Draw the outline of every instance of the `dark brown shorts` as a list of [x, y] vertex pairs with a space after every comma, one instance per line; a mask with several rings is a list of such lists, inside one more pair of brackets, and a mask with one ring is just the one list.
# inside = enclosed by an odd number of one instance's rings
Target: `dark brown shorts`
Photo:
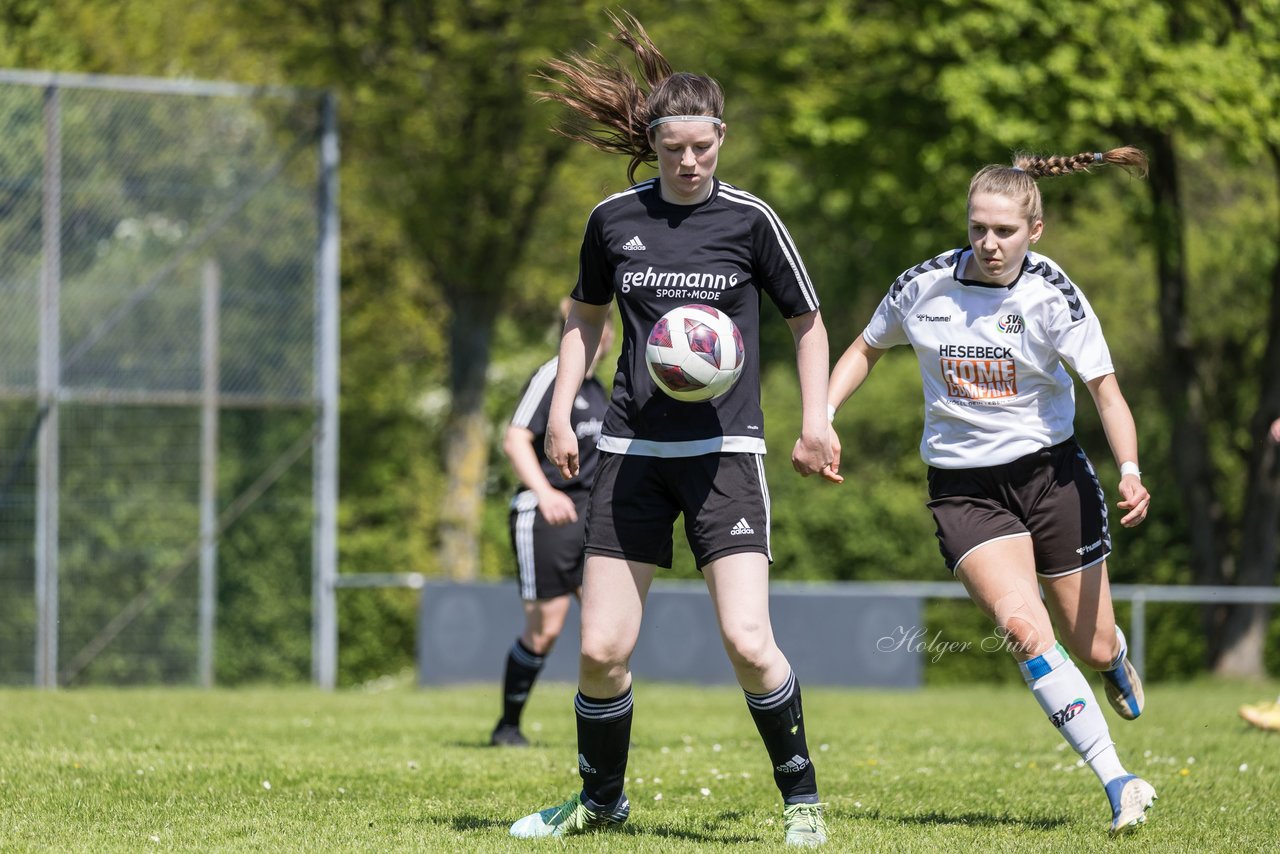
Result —
[[672, 530], [677, 517], [683, 513], [685, 532], [698, 568], [718, 558], [737, 553], [754, 552], [769, 556], [770, 508], [762, 455], [749, 453], [723, 453], [677, 458], [602, 453], [587, 516], [586, 553], [671, 567], [673, 554]]
[[1074, 438], [1002, 465], [965, 469], [928, 468], [929, 508], [933, 511], [941, 553], [952, 572], [975, 548], [994, 540], [1030, 535], [1038, 574], [1042, 576], [1058, 576], [1076, 572], [1106, 559], [1111, 550], [1105, 499], [1095, 471]]

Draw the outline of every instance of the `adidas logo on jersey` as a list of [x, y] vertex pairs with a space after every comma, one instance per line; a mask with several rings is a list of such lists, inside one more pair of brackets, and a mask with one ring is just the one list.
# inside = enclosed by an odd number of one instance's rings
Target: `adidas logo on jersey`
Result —
[[591, 766], [583, 754], [579, 753], [578, 759], [580, 771], [585, 774], [596, 774], [597, 772], [595, 768]]
[[777, 766], [775, 770], [781, 773], [789, 774], [800, 773], [810, 764], [807, 759], [797, 754], [785, 763]]
[[646, 246], [643, 243], [638, 235], [632, 238], [623, 245], [622, 249], [625, 251], [642, 251], [646, 250]]
[[729, 532], [731, 536], [755, 534], [754, 530], [743, 517], [734, 525]]

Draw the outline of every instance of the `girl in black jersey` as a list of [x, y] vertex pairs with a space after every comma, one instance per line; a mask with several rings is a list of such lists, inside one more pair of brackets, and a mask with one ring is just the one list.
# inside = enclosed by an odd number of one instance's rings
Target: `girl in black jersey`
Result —
[[[784, 803], [785, 841], [795, 845], [821, 845], [827, 833], [806, 740], [797, 678], [773, 639], [768, 610], [769, 504], [761, 457], [765, 449], [759, 394], [758, 330], [761, 299], [766, 295], [789, 323], [796, 343], [803, 411], [802, 434], [791, 454], [794, 469], [833, 478], [829, 432], [824, 410], [828, 351], [816, 295], [789, 235], [775, 213], [760, 200], [713, 177], [725, 133], [722, 91], [711, 77], [673, 72], [637, 21], [628, 17], [613, 37], [634, 52], [649, 92], [618, 66], [576, 57], [551, 64], [556, 91], [545, 95], [570, 107], [574, 117], [564, 133], [631, 158], [631, 178], [639, 163], [657, 160], [659, 176], [602, 201], [588, 219], [572, 309], [565, 325], [546, 441], [547, 457], [570, 477], [581, 464], [568, 416], [572, 396], [612, 300], [619, 302], [624, 338], [610, 407], [598, 446], [603, 455], [588, 507], [579, 691], [575, 701], [581, 793], [512, 825], [516, 837], [558, 836], [619, 826], [630, 814], [623, 788], [632, 715], [630, 657], [637, 640], [646, 595], [657, 567], [672, 565], [672, 524], [683, 513], [689, 542], [713, 599], [724, 644], [770, 758]], [[689, 303], [710, 303], [733, 318], [746, 345], [744, 370], [736, 385], [717, 399], [696, 403], [673, 400], [655, 387], [645, 367], [645, 342], [655, 321], [672, 308]]]
[[[613, 343], [613, 325], [606, 322], [598, 347], [571, 407], [571, 426], [580, 443], [582, 464], [574, 478], [564, 479], [542, 453], [558, 359], [548, 360], [529, 378], [504, 435], [503, 449], [521, 483], [511, 501], [509, 531], [519, 575], [519, 589], [524, 615], [524, 629], [508, 651], [503, 675], [503, 711], [490, 736], [492, 746], [525, 746], [529, 744], [520, 729], [520, 718], [546, 658], [562, 631], [573, 596], [580, 596], [586, 504], [598, 460], [595, 448], [607, 403], [606, 392], [595, 376], [595, 368]], [[561, 306], [560, 319], [567, 315], [570, 301], [566, 297]]]
[[1151, 499], [1139, 476], [1135, 424], [1118, 385], [1102, 329], [1084, 296], [1052, 260], [1029, 250], [1044, 229], [1037, 177], [1085, 171], [1093, 165], [1113, 164], [1145, 171], [1147, 159], [1139, 149], [1123, 148], [1066, 157], [1017, 156], [1014, 167], [988, 166], [974, 176], [968, 193], [969, 247], [946, 252], [905, 272], [894, 282], [866, 328], [835, 365], [829, 387], [830, 414], [861, 385], [881, 355], [895, 344], [909, 344], [917, 354], [925, 395], [925, 429], [920, 451], [928, 464], [929, 500], [943, 557], [981, 609], [995, 621], [1034, 696], [1056, 728], [1099, 777], [1112, 806], [1112, 833], [1141, 824], [1156, 794], [1151, 785], [1123, 769], [1089, 683], [1054, 637], [1055, 624], [1070, 652], [1103, 675], [1108, 701], [1123, 719], [1137, 718], [1143, 707], [1142, 687], [1114, 618], [1106, 566], [1111, 545], [1105, 500], [1093, 468], [1073, 437], [1074, 391], [1065, 363], [1082, 379], [1094, 400], [1120, 472], [1121, 524], [1130, 527], [1143, 522]]

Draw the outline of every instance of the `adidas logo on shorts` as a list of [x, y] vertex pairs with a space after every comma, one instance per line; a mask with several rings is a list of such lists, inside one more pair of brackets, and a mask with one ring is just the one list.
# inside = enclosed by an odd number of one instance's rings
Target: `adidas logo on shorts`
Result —
[[804, 770], [810, 764], [808, 760], [797, 754], [785, 763], [780, 765], [776, 766], [776, 770], [781, 773], [798, 773]]
[[742, 535], [746, 535], [755, 534], [754, 530], [744, 518], [740, 518], [738, 522], [733, 525], [729, 532], [731, 536]]
[[625, 251], [642, 251], [646, 250], [646, 246], [643, 243], [638, 235], [636, 235], [624, 244], [622, 248]]

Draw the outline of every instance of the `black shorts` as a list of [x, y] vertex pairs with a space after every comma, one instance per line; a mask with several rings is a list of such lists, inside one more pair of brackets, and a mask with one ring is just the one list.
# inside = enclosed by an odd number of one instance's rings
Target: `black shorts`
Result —
[[520, 491], [512, 501], [509, 519], [509, 531], [518, 566], [521, 598], [528, 601], [549, 599], [577, 591], [582, 583], [584, 560], [583, 550], [586, 513], [589, 495], [587, 491], [579, 489], [565, 493], [574, 499], [577, 510], [577, 521], [558, 526], [547, 523], [538, 510], [536, 497], [531, 490]]
[[930, 502], [942, 554], [952, 572], [976, 547], [995, 540], [1030, 535], [1039, 576], [1059, 576], [1074, 573], [1104, 560], [1111, 552], [1105, 497], [1091, 463], [1073, 438], [1005, 464], [981, 468], [959, 469], [928, 468]]
[[770, 559], [770, 507], [762, 455], [749, 453], [722, 453], [676, 458], [602, 453], [587, 516], [586, 553], [671, 567], [673, 552], [672, 530], [677, 516], [684, 513], [685, 532], [698, 568], [729, 554], [751, 552], [763, 554]]

